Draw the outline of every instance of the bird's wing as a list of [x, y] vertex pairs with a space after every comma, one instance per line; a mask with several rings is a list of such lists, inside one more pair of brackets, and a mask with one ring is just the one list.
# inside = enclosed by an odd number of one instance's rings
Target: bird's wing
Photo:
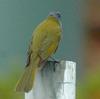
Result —
[[60, 40], [60, 36], [56, 37], [55, 38], [52, 34], [51, 36], [49, 35], [48, 34], [42, 43], [41, 46], [39, 53], [39, 54], [43, 60], [47, 59], [49, 57], [54, 53], [55, 53], [58, 47], [59, 42]]
[[28, 67], [30, 63], [31, 59], [32, 50], [31, 49], [31, 45], [30, 43], [29, 48], [27, 54], [28, 57], [27, 58], [26, 67]]
[[[34, 32], [34, 36], [33, 37], [35, 38], [32, 38], [32, 41], [29, 48], [28, 53], [27, 65], [25, 66], [28, 66], [29, 65], [31, 60], [31, 56], [34, 56], [35, 58], [35, 54], [37, 54], [41, 59], [43, 61], [47, 59], [49, 57], [54, 53], [56, 52], [60, 39], [61, 35], [58, 34], [61, 32], [60, 28], [55, 28], [58, 26], [55, 25], [51, 27], [48, 27], [43, 24], [39, 26]], [[43, 28], [46, 27], [49, 29], [40, 29]], [[35, 51], [36, 49], [37, 53], [35, 53], [34, 49]], [[51, 26], [51, 25], [52, 24], [48, 25]]]
[[59, 36], [58, 39], [58, 44], [54, 52], [55, 54], [57, 50], [58, 49], [60, 40], [61, 40], [61, 36]]
[[[56, 41], [54, 38], [54, 36], [47, 35], [47, 33], [45, 33], [44, 38], [43, 37], [42, 41], [37, 42], [42, 44], [41, 45], [39, 49], [39, 53], [38, 54], [40, 58], [41, 56], [41, 62], [46, 60], [47, 58], [51, 56], [51, 54], [55, 53], [58, 47], [60, 39], [60, 35]], [[33, 54], [34, 55], [33, 51], [32, 50], [32, 40], [29, 46], [28, 53], [26, 54], [28, 54], [26, 66], [27, 68], [30, 64], [31, 60], [31, 55]]]
[[[38, 34], [37, 39], [35, 39], [33, 38], [37, 35], [32, 35], [32, 38], [27, 52], [27, 58], [26, 67], [27, 67], [30, 65], [31, 59], [32, 54], [34, 56], [35, 53], [34, 53], [33, 49], [34, 48], [35, 50], [37, 46], [38, 47], [37, 45], [41, 45], [46, 43], [43, 42], [48, 40], [46, 40], [47, 38], [47, 34], [45, 33], [44, 32], [42, 36], [39, 36]], [[33, 47], [33, 46], [33, 42], [37, 43], [38, 44], [35, 46]], [[38, 50], [39, 49], [41, 48], [38, 48]], [[40, 34], [42, 34], [41, 32]], [[48, 43], [47, 45], [49, 45]], [[35, 33], [34, 32], [34, 34], [35, 34]], [[39, 43], [40, 43], [41, 44], [39, 44]], [[41, 47], [42, 49], [42, 46]]]

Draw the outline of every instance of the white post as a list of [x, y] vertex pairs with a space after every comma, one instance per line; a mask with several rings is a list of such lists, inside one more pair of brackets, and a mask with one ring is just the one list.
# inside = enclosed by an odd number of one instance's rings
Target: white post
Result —
[[[76, 79], [76, 63], [71, 61], [62, 61], [58, 64], [57, 62], [56, 64], [53, 62], [48, 62], [43, 70], [38, 72], [36, 78], [35, 82], [34, 87], [29, 93], [25, 93], [25, 99], [75, 99]], [[54, 71], [54, 67], [55, 65], [55, 69]]]

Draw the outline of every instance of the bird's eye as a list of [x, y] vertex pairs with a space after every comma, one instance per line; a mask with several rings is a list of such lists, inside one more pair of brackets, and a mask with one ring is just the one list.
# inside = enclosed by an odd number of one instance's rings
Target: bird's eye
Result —
[[60, 18], [61, 18], [61, 14], [60, 13], [56, 13], [57, 17]]

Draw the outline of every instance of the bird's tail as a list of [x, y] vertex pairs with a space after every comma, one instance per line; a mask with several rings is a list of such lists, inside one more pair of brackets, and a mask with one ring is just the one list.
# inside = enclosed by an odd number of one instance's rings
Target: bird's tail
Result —
[[38, 69], [39, 62], [39, 58], [34, 62], [36, 63], [32, 64], [25, 68], [24, 74], [23, 74], [21, 78], [18, 82], [15, 90], [19, 92], [29, 92], [32, 88], [34, 84], [35, 76]]

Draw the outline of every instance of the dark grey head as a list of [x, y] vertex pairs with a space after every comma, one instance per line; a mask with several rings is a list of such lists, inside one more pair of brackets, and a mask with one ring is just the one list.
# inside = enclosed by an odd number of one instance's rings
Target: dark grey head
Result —
[[53, 16], [57, 18], [57, 19], [61, 19], [61, 13], [57, 11], [58, 12], [51, 12], [50, 11], [49, 16]]

